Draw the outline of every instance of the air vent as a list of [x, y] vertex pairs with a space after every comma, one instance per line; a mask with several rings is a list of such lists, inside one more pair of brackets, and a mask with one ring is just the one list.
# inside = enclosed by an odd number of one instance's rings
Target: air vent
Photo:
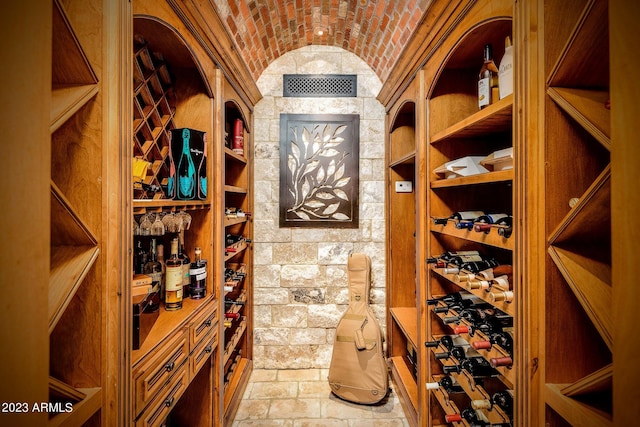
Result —
[[286, 74], [283, 77], [283, 97], [357, 97], [357, 75], [332, 75], [334, 74], [320, 75]]

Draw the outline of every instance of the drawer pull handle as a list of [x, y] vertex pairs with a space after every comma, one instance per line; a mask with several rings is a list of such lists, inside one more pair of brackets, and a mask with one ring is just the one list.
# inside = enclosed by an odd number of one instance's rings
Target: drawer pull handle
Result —
[[212, 322], [212, 320], [211, 319], [207, 319], [205, 323], [206, 326], [209, 327], [211, 326]]
[[175, 365], [176, 364], [172, 361], [170, 362], [168, 362], [165, 366], [165, 370], [168, 372], [172, 371]]
[[206, 349], [204, 349], [206, 353], [211, 353], [212, 349], [212, 346], [210, 345], [206, 347], [204, 348]]
[[174, 401], [174, 397], [173, 396], [171, 397], [166, 399], [165, 402], [165, 406], [167, 407], [171, 407]]

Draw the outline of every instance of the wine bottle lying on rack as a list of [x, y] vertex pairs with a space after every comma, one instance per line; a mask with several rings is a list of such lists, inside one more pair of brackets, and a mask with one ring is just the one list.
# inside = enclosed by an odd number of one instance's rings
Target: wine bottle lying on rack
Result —
[[452, 213], [449, 217], [432, 217], [434, 224], [439, 225], [445, 225], [451, 222], [455, 224], [456, 228], [463, 229], [467, 229], [471, 230], [473, 228], [474, 222], [478, 217], [485, 215], [484, 211], [460, 211]]
[[471, 251], [453, 251], [445, 252], [438, 256], [427, 258], [426, 261], [427, 264], [435, 264], [435, 266], [440, 268], [444, 267], [449, 263], [455, 258], [462, 257], [464, 258], [462, 262], [466, 260], [478, 260], [482, 259], [478, 251], [473, 250]]
[[459, 262], [457, 258], [454, 262], [449, 263], [454, 266], [445, 267], [443, 270], [443, 274], [458, 274], [458, 275], [462, 272], [467, 272], [475, 274], [483, 270], [497, 266], [498, 262], [492, 258], [481, 258], [478, 260]]
[[483, 215], [477, 218], [474, 222], [473, 229], [477, 232], [482, 232], [489, 233], [492, 228], [499, 228], [505, 226], [507, 226], [507, 222], [511, 224], [511, 220], [506, 218], [510, 218], [511, 216], [505, 213], [498, 213], [494, 214], [489, 214]]
[[475, 341], [470, 345], [477, 350], [491, 350], [495, 344], [497, 345], [505, 351], [511, 356], [513, 355], [513, 336], [512, 334], [513, 328], [509, 328], [505, 327], [500, 331], [489, 334], [489, 340], [483, 340]]
[[441, 389], [449, 394], [456, 393], [463, 393], [464, 391], [463, 389], [454, 377], [450, 376], [445, 376], [436, 382], [430, 382], [426, 383], [426, 389], [429, 390]]
[[479, 356], [479, 357], [468, 358], [461, 361], [457, 364], [449, 365], [443, 365], [442, 369], [445, 374], [456, 373], [461, 373], [462, 371], [466, 371], [474, 378], [480, 378], [493, 377], [499, 375], [499, 372], [492, 367], [483, 357]]
[[512, 276], [513, 272], [513, 267], [508, 264], [502, 264], [494, 267], [487, 268], [476, 273], [465, 272], [461, 272], [456, 275], [456, 281], [460, 282], [465, 281], [469, 282], [474, 281], [487, 281], [492, 279], [495, 277], [503, 275]]
[[474, 410], [486, 410], [491, 411], [497, 405], [511, 421], [513, 410], [513, 398], [512, 391], [508, 390], [501, 390], [496, 392], [488, 399], [477, 399], [471, 400], [470, 405]]
[[472, 294], [471, 293], [471, 297], [455, 301], [442, 301], [443, 305], [439, 305], [433, 308], [433, 312], [437, 313], [446, 314], [452, 310], [458, 312], [465, 309], [481, 304], [486, 304], [482, 299]]

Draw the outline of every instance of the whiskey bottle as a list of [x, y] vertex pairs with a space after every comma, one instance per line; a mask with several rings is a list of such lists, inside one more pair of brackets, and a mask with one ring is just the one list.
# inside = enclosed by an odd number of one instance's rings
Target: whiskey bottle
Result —
[[183, 272], [182, 261], [178, 256], [178, 239], [174, 238], [171, 242], [171, 252], [170, 256], [165, 263], [166, 267], [165, 290], [165, 309], [168, 311], [178, 310], [182, 308], [183, 296]]
[[206, 297], [206, 290], [207, 266], [206, 262], [201, 259], [201, 247], [196, 247], [194, 251], [194, 262], [190, 266], [189, 277], [190, 275], [190, 290], [191, 298], [196, 299], [200, 299]]

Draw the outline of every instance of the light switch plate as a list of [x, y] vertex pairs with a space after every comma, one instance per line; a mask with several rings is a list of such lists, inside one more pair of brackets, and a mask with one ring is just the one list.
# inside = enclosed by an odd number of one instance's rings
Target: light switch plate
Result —
[[395, 184], [395, 189], [397, 193], [411, 193], [412, 191], [412, 182], [410, 181], [396, 181]]

